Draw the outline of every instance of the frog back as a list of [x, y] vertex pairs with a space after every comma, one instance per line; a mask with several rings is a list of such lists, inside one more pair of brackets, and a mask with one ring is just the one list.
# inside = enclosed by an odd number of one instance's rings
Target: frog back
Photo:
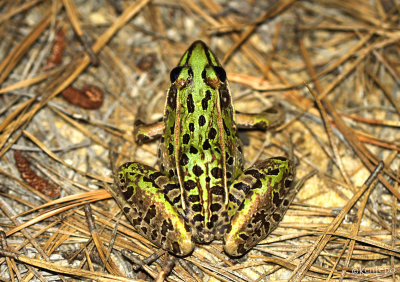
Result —
[[165, 126], [164, 138], [162, 144], [162, 162], [164, 169], [174, 180], [179, 185], [180, 199], [178, 205], [192, 229], [193, 238], [198, 242], [202, 243], [212, 241], [215, 234], [223, 233], [223, 228], [229, 221], [227, 208], [229, 199], [228, 188], [233, 179], [242, 172], [242, 159], [233, 114], [232, 100], [230, 95], [225, 72], [209, 49], [202, 43], [195, 42], [183, 56], [179, 65], [171, 73], [171, 86], [168, 92], [164, 118]]

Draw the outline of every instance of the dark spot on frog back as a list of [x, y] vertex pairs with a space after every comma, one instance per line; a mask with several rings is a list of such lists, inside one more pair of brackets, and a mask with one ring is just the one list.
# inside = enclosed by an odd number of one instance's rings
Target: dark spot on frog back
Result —
[[211, 173], [213, 177], [219, 179], [217, 178], [222, 178], [223, 171], [222, 169], [218, 167], [214, 167], [211, 171]]
[[215, 128], [211, 128], [209, 131], [208, 136], [209, 139], [213, 139], [215, 138], [217, 134], [217, 130]]
[[195, 128], [194, 123], [189, 123], [189, 127], [188, 125], [190, 131], [193, 132], [194, 132]]
[[182, 154], [180, 161], [180, 165], [183, 166], [187, 165], [189, 163], [189, 159], [187, 155], [186, 154]]
[[192, 154], [197, 154], [198, 152], [198, 151], [194, 146], [190, 146], [190, 148], [189, 152]]
[[170, 108], [174, 110], [176, 107], [176, 98], [177, 90], [175, 85], [172, 85], [169, 90], [167, 100], [167, 104]]
[[198, 177], [200, 177], [203, 173], [204, 171], [203, 170], [200, 166], [196, 165], [193, 167], [193, 173]]
[[229, 136], [231, 135], [231, 133], [229, 129], [226, 125], [224, 119], [223, 121], [223, 127], [228, 137]]
[[198, 203], [199, 204], [196, 204], [192, 205], [191, 209], [195, 212], [201, 212], [202, 210], [202, 205]]
[[[178, 67], [173, 68], [170, 73], [170, 79], [171, 83], [174, 83], [176, 81], [180, 74], [182, 70], [182, 67], [180, 66], [176, 66]], [[171, 87], [172, 89], [172, 86]]]
[[275, 160], [285, 161], [289, 160], [287, 158], [282, 156], [280, 156], [272, 158]]
[[197, 221], [201, 222], [204, 221], [205, 217], [204, 216], [200, 214], [196, 214], [193, 218], [193, 221]]
[[221, 104], [221, 108], [224, 109], [230, 106], [231, 104], [231, 99], [229, 91], [226, 85], [227, 84], [222, 84], [219, 90]]
[[203, 144], [203, 150], [207, 150], [211, 148], [211, 146], [208, 140], [209, 139], [206, 139]]
[[195, 107], [193, 99], [192, 94], [189, 94], [187, 97], [187, 109], [189, 113], [193, 113], [195, 109]]
[[222, 207], [222, 205], [218, 203], [213, 203], [212, 205], [211, 203], [210, 210], [213, 212], [218, 212]]
[[211, 100], [211, 94], [210, 90], [207, 90], [206, 93], [205, 97], [203, 98], [201, 102], [202, 106], [203, 111], [204, 110], [207, 110], [208, 106], [208, 101]]
[[199, 119], [198, 120], [199, 126], [204, 126], [206, 122], [206, 119], [204, 115], [200, 115]]
[[124, 207], [123, 210], [124, 213], [127, 214], [131, 211], [131, 208], [129, 207]]
[[189, 195], [188, 197], [188, 201], [191, 202], [199, 202], [200, 200], [200, 196], [198, 195]]
[[221, 186], [216, 185], [216, 186], [211, 187], [211, 193], [217, 195], [224, 195], [225, 191], [223, 187]]
[[173, 147], [172, 143], [169, 143], [168, 148], [168, 154], [171, 155], [173, 154], [174, 150], [174, 145]]
[[190, 135], [186, 133], [187, 134], [184, 134], [182, 138], [183, 144], [188, 144], [190, 140]]
[[253, 184], [252, 189], [257, 189], [262, 188], [262, 183], [260, 179], [257, 179], [255, 183]]
[[185, 190], [189, 191], [196, 187], [196, 182], [195, 182], [192, 180], [188, 180], [184, 182], [184, 186]]

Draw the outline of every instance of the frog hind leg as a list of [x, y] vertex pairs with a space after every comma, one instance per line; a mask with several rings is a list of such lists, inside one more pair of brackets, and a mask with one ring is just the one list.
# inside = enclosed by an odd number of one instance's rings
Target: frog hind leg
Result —
[[123, 165], [119, 168], [115, 182], [115, 187], [109, 191], [117, 202], [120, 207], [139, 234], [161, 248], [179, 256], [184, 256], [190, 254], [194, 248], [194, 244], [189, 227], [179, 212], [179, 208], [175, 207], [180, 200], [180, 195], [179, 186], [174, 183], [160, 172], [148, 166], [135, 162], [131, 162]]
[[271, 232], [275, 229], [287, 210], [296, 193], [292, 183], [295, 175], [293, 163], [289, 160], [283, 157], [277, 157], [268, 159], [253, 166], [243, 172], [232, 184], [230, 188], [228, 210], [231, 216], [230, 224], [225, 233], [224, 240], [224, 251], [231, 256], [240, 256], [244, 254], [267, 236]]

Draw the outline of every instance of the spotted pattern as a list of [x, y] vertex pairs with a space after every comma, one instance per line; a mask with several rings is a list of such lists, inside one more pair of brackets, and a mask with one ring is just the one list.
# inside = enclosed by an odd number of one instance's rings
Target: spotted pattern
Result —
[[203, 146], [203, 150], [208, 150], [212, 147], [211, 146], [208, 139], [204, 141]]
[[211, 99], [211, 94], [210, 90], [207, 90], [206, 93], [205, 97], [201, 100], [202, 109], [204, 110], [204, 111], [208, 109], [208, 103]]
[[183, 140], [183, 144], [188, 144], [190, 140], [190, 135], [188, 134], [184, 134], [182, 140]]
[[285, 158], [274, 158], [259, 163], [244, 171], [242, 151], [233, 116], [232, 100], [226, 79], [226, 74], [211, 51], [202, 42], [195, 42], [182, 57], [180, 63], [170, 73], [171, 85], [167, 95], [163, 119], [165, 131], [162, 137], [159, 153], [161, 172], [139, 163], [128, 163], [121, 166], [118, 173], [117, 187], [110, 192], [117, 201], [128, 218], [140, 234], [162, 248], [179, 256], [188, 255], [193, 249], [195, 243], [208, 243], [215, 239], [223, 240], [225, 252], [232, 256], [242, 255], [270, 233], [282, 218], [295, 194], [294, 189], [290, 189], [294, 178], [293, 165]]
[[173, 154], [174, 150], [174, 145], [173, 147], [172, 143], [169, 143], [168, 148], [168, 154], [171, 155]]
[[226, 126], [225, 121], [223, 123], [223, 127], [225, 131], [227, 136], [230, 136], [231, 134], [231, 133], [230, 129]]
[[196, 165], [193, 167], [193, 172], [195, 176], [200, 177], [204, 172], [202, 168], [200, 166]]
[[[276, 228], [286, 211], [288, 206], [294, 197], [296, 193], [295, 189], [291, 189], [291, 186], [285, 186], [288, 181], [294, 177], [294, 169], [291, 163], [285, 158], [272, 158], [257, 164], [245, 171], [239, 179], [235, 180], [230, 191], [230, 209], [243, 212], [243, 214], [251, 214], [250, 211], [255, 211], [250, 218], [250, 220], [243, 220], [240, 213], [235, 213], [231, 220], [232, 224], [231, 231], [225, 234], [225, 244], [224, 249], [229, 255], [236, 256], [245, 253]], [[263, 187], [269, 187], [265, 190]]]
[[182, 154], [181, 157], [180, 161], [180, 165], [184, 166], [188, 164], [189, 163], [189, 159], [187, 155], [186, 154]]
[[215, 178], [222, 178], [223, 170], [221, 168], [217, 167], [216, 167], [212, 169], [211, 172], [212, 176]]
[[176, 107], [176, 100], [177, 90], [175, 86], [172, 86], [169, 91], [168, 93], [167, 100], [167, 105], [171, 108], [169, 109], [174, 110]]
[[190, 132], [194, 132], [195, 128], [194, 123], [189, 123], [188, 127]]
[[205, 119], [204, 115], [201, 115], [198, 120], [199, 127], [200, 126], [204, 126], [206, 123], [206, 117]]
[[189, 180], [184, 182], [184, 187], [185, 189], [190, 191], [191, 190], [195, 188], [196, 186], [196, 182], [193, 181], [193, 180]]
[[231, 97], [228, 88], [227, 89], [226, 85], [222, 85], [219, 91], [221, 103], [221, 108], [223, 109], [227, 108], [231, 106]]
[[[194, 243], [191, 239], [190, 230], [184, 220], [179, 218], [177, 210], [172, 209], [171, 202], [168, 197], [172, 197], [179, 189], [179, 185], [174, 184], [169, 182], [168, 178], [161, 173], [148, 166], [133, 162], [122, 165], [119, 169], [119, 189], [111, 189], [110, 192], [133, 225], [140, 234], [158, 244], [164, 249], [174, 252], [178, 255], [184, 255], [190, 253], [194, 247]], [[153, 187], [155, 190], [154, 198], [148, 194], [146, 187]], [[161, 210], [171, 212], [171, 216], [165, 217], [163, 216]], [[165, 198], [162, 202], [154, 201], [158, 197]], [[187, 242], [182, 245], [181, 243], [177, 244], [177, 242]], [[165, 207], [170, 206], [170, 208]]]
[[192, 94], [189, 94], [187, 97], [187, 109], [189, 113], [193, 113], [195, 109], [193, 98]]
[[215, 128], [211, 128], [209, 131], [208, 136], [209, 139], [213, 139], [215, 138], [217, 134], [217, 130]]
[[198, 149], [194, 148], [196, 147], [191, 146], [189, 152], [192, 154], [197, 154], [198, 153]]

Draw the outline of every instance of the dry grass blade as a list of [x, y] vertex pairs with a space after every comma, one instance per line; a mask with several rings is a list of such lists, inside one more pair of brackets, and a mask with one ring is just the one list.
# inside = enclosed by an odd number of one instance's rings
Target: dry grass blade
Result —
[[0, 64], [0, 84], [3, 83], [13, 69], [26, 53], [32, 45], [47, 27], [54, 16], [55, 15], [50, 10], [37, 25], [33, 28], [31, 34], [30, 32], [19, 45], [15, 48], [10, 53]]
[[99, 272], [78, 269], [74, 268], [66, 267], [53, 263], [42, 261], [44, 260], [35, 259], [21, 255], [14, 254], [12, 257], [17, 260], [26, 264], [58, 273], [62, 273], [68, 275], [76, 276], [88, 279], [92, 279], [98, 281], [143, 281], [141, 280], [131, 279]]
[[34, 136], [28, 132], [27, 131], [23, 131], [24, 135], [27, 137], [46, 153], [52, 158], [57, 161], [61, 163], [65, 166], [74, 169], [82, 174], [86, 175], [94, 179], [96, 179], [100, 181], [112, 183], [113, 181], [111, 178], [107, 177], [103, 177], [98, 175], [94, 175], [83, 171], [81, 171], [68, 164], [52, 152], [39, 140]]
[[319, 237], [314, 246], [308, 252], [302, 264], [298, 264], [296, 268], [291, 275], [290, 281], [301, 281], [304, 276], [306, 271], [309, 269], [316, 258], [323, 249], [330, 239], [331, 237], [330, 233], [336, 230], [340, 225], [345, 217], [353, 206], [370, 186], [372, 187], [376, 185], [377, 181], [377, 177], [381, 172], [384, 166], [382, 162], [381, 162], [359, 190], [357, 191], [346, 205], [340, 212], [338, 216], [333, 220], [323, 235]]
[[78, 17], [78, 12], [73, 0], [63, 0], [64, 7], [66, 8], [67, 13], [75, 32], [76, 32], [78, 36], [82, 36], [83, 33], [81, 28], [80, 25]]
[[110, 198], [112, 196], [108, 192], [104, 190], [99, 190], [101, 191], [89, 192], [85, 193], [71, 196], [52, 201], [27, 212], [24, 214], [33, 212], [33, 211], [52, 206], [56, 204], [61, 204], [66, 203], [66, 205], [60, 208], [57, 208], [48, 212], [42, 214], [32, 219], [21, 224], [7, 232], [7, 236], [8, 236], [25, 228], [46, 219], [71, 209], [88, 203], [106, 199]]
[[240, 37], [230, 49], [226, 53], [222, 61], [224, 65], [229, 59], [235, 50], [246, 41], [249, 37], [254, 31], [259, 24], [267, 20], [276, 16], [280, 13], [286, 9], [296, 1], [297, 0], [283, 0], [285, 1], [280, 1], [278, 2], [257, 19], [254, 24], [251, 25]]
[[400, 106], [398, 102], [389, 91], [387, 87], [373, 74], [369, 71], [367, 69], [367, 73], [382, 90], [383, 92], [395, 108], [398, 114], [400, 114]]
[[16, 15], [36, 5], [43, 0], [32, 0], [30, 1], [29, 1], [20, 5], [20, 6], [13, 9], [4, 14], [0, 17], [0, 23], [7, 21], [7, 20]]
[[0, 89], [0, 94], [6, 94], [4, 93], [10, 92], [27, 87], [28, 87], [35, 84], [47, 79], [48, 78], [55, 75], [61, 71], [58, 70], [54, 70], [54, 71], [39, 75], [35, 77], [20, 81], [13, 84]]
[[[120, 28], [133, 16], [142, 8], [147, 4], [148, 0], [141, 0], [143, 1], [138, 1], [131, 4], [112, 26], [101, 36], [97, 40], [94, 44], [92, 48], [95, 53], [99, 52], [101, 48], [105, 45], [119, 28]], [[50, 92], [28, 113], [28, 120], [41, 108], [51, 99], [59, 93], [75, 80], [78, 75], [89, 65], [90, 61], [89, 56], [85, 56], [77, 62], [74, 68], [70, 74], [57, 85], [56, 85], [55, 89]], [[39, 31], [41, 31], [48, 23], [49, 19], [46, 17], [40, 27]], [[4, 72], [0, 78], [0, 83], [5, 79]], [[8, 149], [7, 147], [5, 151], [4, 149], [0, 152], [0, 156], [4, 154]], [[5, 63], [3, 62], [0, 66], [0, 72], [4, 67]], [[6, 141], [3, 135], [3, 141], [0, 147], [2, 147]], [[20, 126], [14, 125], [11, 127], [15, 130]], [[27, 43], [31, 43], [32, 39]], [[22, 52], [20, 52], [14, 52], [18, 54]], [[39, 32], [34, 33], [35, 34]]]
[[367, 123], [375, 125], [387, 126], [396, 127], [400, 127], [400, 123], [399, 121], [391, 120], [380, 120], [365, 118], [357, 116], [346, 114], [342, 113], [344, 114], [340, 114], [343, 116], [356, 121]]

